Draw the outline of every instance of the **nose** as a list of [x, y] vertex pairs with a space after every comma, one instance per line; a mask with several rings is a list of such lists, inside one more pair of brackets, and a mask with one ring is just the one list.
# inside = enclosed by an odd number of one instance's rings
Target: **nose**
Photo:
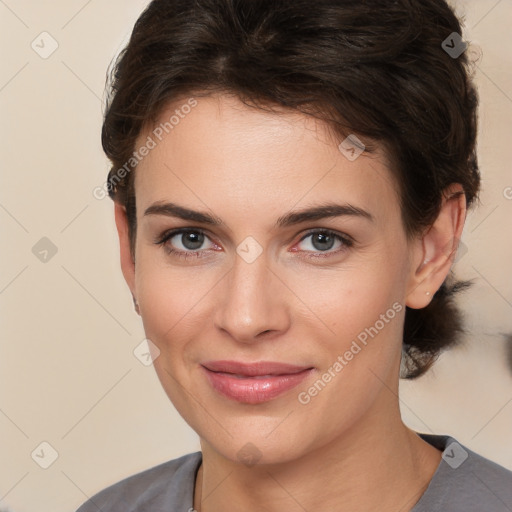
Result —
[[236, 341], [242, 343], [252, 343], [272, 339], [286, 332], [290, 325], [290, 292], [278, 274], [277, 270], [270, 268], [264, 251], [254, 262], [248, 263], [237, 254], [232, 270], [225, 277], [222, 288], [219, 292], [219, 301], [216, 307], [215, 322], [217, 328], [228, 333]]

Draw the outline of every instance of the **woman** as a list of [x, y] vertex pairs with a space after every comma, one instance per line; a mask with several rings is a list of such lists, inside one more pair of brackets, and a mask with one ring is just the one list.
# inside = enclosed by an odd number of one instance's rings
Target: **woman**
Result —
[[114, 202], [123, 273], [143, 322], [158, 377], [174, 406], [201, 438], [201, 451], [149, 469], [103, 490], [82, 506], [79, 511], [304, 511], [503, 511], [512, 509], [512, 472], [463, 447], [453, 437], [416, 433], [402, 423], [398, 399], [398, 377], [414, 378], [426, 372], [441, 351], [459, 342], [462, 322], [452, 296], [469, 284], [454, 281], [450, 271], [467, 212], [476, 199], [480, 181], [475, 150], [477, 96], [469, 77], [460, 24], [444, 0], [351, 1], [339, 0], [153, 0], [137, 22], [130, 41], [117, 62], [102, 134], [103, 146], [113, 165], [107, 184]]

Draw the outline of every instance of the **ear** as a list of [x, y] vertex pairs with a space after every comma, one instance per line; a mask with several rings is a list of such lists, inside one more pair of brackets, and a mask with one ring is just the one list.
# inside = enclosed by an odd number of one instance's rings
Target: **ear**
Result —
[[129, 287], [133, 297], [136, 298], [135, 273], [135, 263], [132, 258], [130, 250], [130, 243], [128, 227], [128, 221], [125, 207], [115, 202], [115, 221], [119, 238], [120, 250], [120, 262], [123, 275]]
[[444, 190], [442, 205], [438, 217], [425, 234], [414, 242], [411, 265], [412, 273], [408, 283], [406, 301], [406, 306], [415, 309], [420, 309], [427, 306], [435, 293], [441, 286], [448, 274], [456, 254], [466, 217], [466, 198], [462, 187], [459, 183], [451, 185]]

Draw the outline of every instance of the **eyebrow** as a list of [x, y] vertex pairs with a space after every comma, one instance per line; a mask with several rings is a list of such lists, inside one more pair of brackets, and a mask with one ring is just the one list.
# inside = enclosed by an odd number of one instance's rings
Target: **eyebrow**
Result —
[[[287, 227], [309, 221], [315, 221], [327, 218], [332, 218], [346, 216], [359, 217], [374, 223], [374, 218], [372, 214], [361, 208], [348, 204], [327, 203], [325, 204], [287, 213], [277, 219], [275, 226], [279, 228]], [[155, 215], [160, 215], [179, 218], [184, 220], [191, 221], [214, 226], [224, 226], [225, 224], [221, 219], [205, 212], [197, 211], [183, 207], [173, 203], [164, 203], [158, 202], [148, 207], [144, 212], [144, 216]]]

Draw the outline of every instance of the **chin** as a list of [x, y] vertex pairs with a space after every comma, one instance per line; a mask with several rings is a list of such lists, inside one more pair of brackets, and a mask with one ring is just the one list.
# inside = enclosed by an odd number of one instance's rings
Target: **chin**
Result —
[[[275, 465], [292, 462], [304, 455], [302, 443], [293, 442], [291, 435], [287, 443], [283, 443], [281, 439], [270, 440], [259, 432], [250, 429], [238, 434], [227, 442], [224, 440], [206, 440], [206, 445], [209, 445], [213, 450], [226, 459], [232, 462], [248, 467], [271, 465]], [[204, 440], [202, 438], [201, 443], [203, 447]]]

